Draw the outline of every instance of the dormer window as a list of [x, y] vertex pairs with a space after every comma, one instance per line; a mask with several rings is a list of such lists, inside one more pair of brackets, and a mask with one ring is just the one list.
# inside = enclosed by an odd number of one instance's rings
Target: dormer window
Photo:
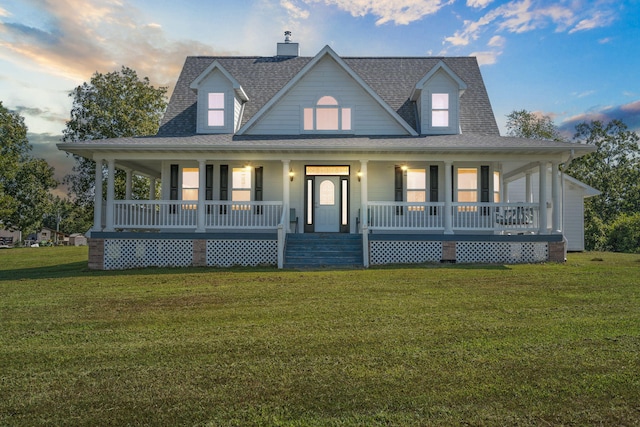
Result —
[[449, 93], [432, 93], [431, 106], [431, 114], [432, 118], [431, 125], [433, 127], [449, 127]]
[[208, 93], [208, 119], [207, 123], [209, 127], [225, 127], [225, 93]]
[[304, 131], [352, 131], [351, 116], [351, 108], [341, 106], [335, 98], [331, 96], [322, 96], [313, 108], [304, 108], [303, 115], [303, 127]]

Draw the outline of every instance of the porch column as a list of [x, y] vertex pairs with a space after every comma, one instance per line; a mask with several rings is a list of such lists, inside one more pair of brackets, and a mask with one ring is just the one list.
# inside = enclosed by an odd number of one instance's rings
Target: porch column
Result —
[[199, 177], [198, 197], [197, 212], [197, 225], [196, 232], [205, 232], [205, 207], [206, 185], [206, 160], [202, 159], [198, 159]]
[[453, 190], [452, 185], [453, 181], [452, 170], [452, 161], [445, 161], [445, 197], [444, 204], [444, 234], [453, 234], [452, 222], [453, 216], [452, 204], [453, 196]]
[[132, 170], [130, 169], [125, 169], [126, 175], [126, 181], [125, 196], [125, 200], [131, 200], [132, 190]]
[[369, 217], [368, 212], [368, 160], [360, 160], [360, 168], [361, 204], [361, 222], [363, 230], [369, 226], [368, 221]]
[[114, 231], [114, 209], [115, 187], [115, 159], [109, 159], [108, 162], [107, 188], [106, 211], [106, 224], [105, 231]]
[[531, 173], [527, 172], [525, 176], [525, 191], [526, 203], [532, 203], [533, 201], [533, 193], [532, 186]]
[[547, 162], [540, 162], [539, 165], [539, 234], [547, 234]]
[[559, 162], [552, 162], [552, 230], [553, 234], [562, 234], [561, 223], [561, 214], [560, 189]]
[[151, 176], [150, 181], [149, 196], [149, 200], [155, 200], [156, 193], [155, 192], [156, 183], [156, 179], [152, 177]]
[[284, 223], [285, 230], [289, 230], [290, 222], [289, 212], [290, 206], [290, 178], [289, 174], [290, 168], [290, 160], [282, 160], [283, 166], [282, 172], [283, 190], [283, 209], [285, 209], [284, 215], [285, 225]]
[[102, 217], [103, 195], [103, 159], [96, 159], [95, 161], [96, 165], [95, 170], [95, 186], [94, 209], [94, 222], [93, 231], [102, 231]]

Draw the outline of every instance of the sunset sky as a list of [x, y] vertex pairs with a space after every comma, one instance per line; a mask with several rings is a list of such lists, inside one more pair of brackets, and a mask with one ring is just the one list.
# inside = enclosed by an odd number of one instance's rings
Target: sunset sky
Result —
[[187, 55], [250, 55], [273, 56], [285, 30], [291, 30], [303, 56], [313, 56], [327, 44], [342, 56], [477, 56], [497, 120], [503, 134], [507, 114], [519, 108], [550, 115], [561, 129], [570, 134], [578, 121], [621, 119], [632, 129], [640, 131], [640, 0], [338, 0], [0, 0], [0, 102], [24, 116], [35, 155], [46, 158], [56, 169], [59, 180], [74, 163], [56, 149], [71, 108], [70, 90], [90, 79], [95, 71], [103, 73], [119, 70], [122, 65], [135, 69], [140, 77], [148, 76], [154, 86], [173, 86]]

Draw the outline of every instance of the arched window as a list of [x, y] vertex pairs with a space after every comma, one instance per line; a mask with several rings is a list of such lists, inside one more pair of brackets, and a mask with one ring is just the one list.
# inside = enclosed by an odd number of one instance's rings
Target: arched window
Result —
[[303, 126], [305, 131], [351, 131], [351, 108], [345, 107], [341, 107], [336, 99], [331, 96], [322, 96], [313, 108], [304, 108], [304, 121]]

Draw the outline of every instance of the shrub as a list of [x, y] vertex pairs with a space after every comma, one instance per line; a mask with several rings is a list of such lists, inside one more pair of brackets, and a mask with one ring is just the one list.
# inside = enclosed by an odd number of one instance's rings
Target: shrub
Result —
[[612, 250], [617, 252], [640, 253], [640, 213], [635, 213], [633, 214], [623, 214], [617, 217], [615, 221], [610, 225], [607, 240], [607, 246]]

